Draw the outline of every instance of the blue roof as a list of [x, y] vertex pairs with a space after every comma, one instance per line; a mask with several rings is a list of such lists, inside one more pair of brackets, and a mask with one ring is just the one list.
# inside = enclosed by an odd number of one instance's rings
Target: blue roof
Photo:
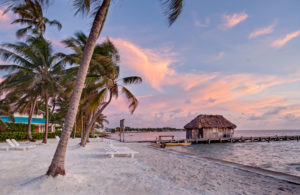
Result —
[[[31, 123], [34, 124], [43, 124], [47, 121], [46, 120], [45, 118], [32, 118], [32, 119]], [[15, 119], [15, 123], [28, 123], [28, 117], [14, 117]], [[4, 122], [14, 122], [7, 116], [0, 116], [1, 120]]]

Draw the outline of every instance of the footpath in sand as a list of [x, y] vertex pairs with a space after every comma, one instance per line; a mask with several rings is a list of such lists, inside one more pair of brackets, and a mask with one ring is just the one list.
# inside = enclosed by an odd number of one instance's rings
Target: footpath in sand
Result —
[[[259, 174], [241, 170], [234, 167], [223, 164], [206, 159], [196, 158], [174, 152], [163, 151], [151, 148], [148, 144], [126, 144], [117, 142], [113, 142], [114, 145], [126, 146], [139, 152], [134, 158], [120, 157], [112, 158], [99, 154], [104, 151], [105, 143], [92, 139], [85, 149], [78, 146], [79, 140], [70, 139], [67, 153], [66, 166], [67, 175], [54, 178], [48, 177], [44, 175], [50, 163], [57, 144], [56, 140], [49, 140], [49, 143], [45, 145], [39, 145], [34, 149], [26, 151], [0, 151], [0, 195], [13, 194], [56, 194], [54, 195], [64, 194], [149, 194], [226, 194], [230, 195], [237, 194], [279, 194], [281, 195], [300, 194], [300, 186], [292, 183]], [[4, 146], [4, 143], [0, 143], [0, 147]]]

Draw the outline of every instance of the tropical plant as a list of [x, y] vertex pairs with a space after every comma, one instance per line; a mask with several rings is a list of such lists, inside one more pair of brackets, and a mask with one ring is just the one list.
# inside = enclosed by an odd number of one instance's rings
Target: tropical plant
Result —
[[11, 11], [18, 17], [11, 23], [13, 24], [17, 24], [26, 25], [26, 27], [19, 29], [16, 33], [17, 37], [20, 38], [24, 36], [28, 31], [30, 31], [35, 34], [39, 34], [43, 36], [46, 30], [46, 25], [55, 26], [60, 30], [62, 27], [61, 23], [56, 20], [50, 20], [43, 15], [43, 10], [42, 6], [38, 0], [23, 0], [25, 1], [20, 1], [20, 3], [11, 4], [6, 11], [12, 10]]
[[115, 71], [109, 72], [104, 75], [88, 75], [88, 79], [90, 77], [98, 78], [99, 82], [95, 83], [94, 87], [96, 88], [96, 93], [89, 93], [93, 94], [86, 100], [90, 102], [90, 107], [94, 110], [90, 116], [89, 122], [87, 125], [83, 139], [81, 141], [81, 146], [85, 146], [90, 131], [99, 117], [100, 117], [105, 108], [109, 105], [113, 97], [118, 98], [119, 92], [120, 91], [123, 93], [129, 102], [129, 110], [133, 113], [138, 105], [138, 100], [129, 89], [125, 87], [125, 85], [141, 83], [143, 78], [136, 76], [127, 77], [118, 79], [119, 75], [119, 67], [115, 65]]
[[[111, 0], [94, 1], [78, 0], [74, 0], [74, 5], [78, 8], [76, 12], [77, 13], [81, 11], [84, 12], [88, 12], [93, 8], [94, 19], [92, 27], [86, 44], [84, 50], [81, 60], [74, 88], [64, 126], [60, 140], [51, 163], [47, 172], [47, 175], [55, 176], [59, 175], [65, 175], [65, 169], [64, 167], [65, 157], [68, 140], [72, 131], [80, 101], [82, 91], [84, 87], [86, 77], [97, 40], [101, 32], [104, 25], [111, 1]], [[168, 17], [170, 25], [176, 20], [180, 13], [182, 8], [182, 0], [162, 0], [166, 6], [166, 13]]]
[[[14, 117], [11, 106], [10, 107], [10, 102], [8, 102], [8, 99], [5, 99], [0, 101], [0, 115], [8, 116], [14, 123]], [[3, 121], [2, 121], [0, 117], [0, 131], [8, 129], [7, 128], [7, 124]]]
[[[101, 102], [91, 101], [92, 98], [96, 98], [94, 96], [99, 93], [96, 82], [99, 82], [99, 79], [101, 79], [101, 76], [93, 77], [93, 75], [100, 75], [109, 74], [115, 70], [115, 64], [119, 62], [119, 54], [116, 48], [108, 38], [100, 44], [97, 44], [94, 50], [90, 64], [88, 73], [88, 77], [86, 79], [85, 87], [82, 94], [80, 103], [79, 108], [80, 117], [76, 117], [76, 122], [81, 123], [81, 135], [83, 131], [83, 126], [87, 126], [88, 121], [95, 112], [95, 109], [99, 106]], [[67, 55], [63, 53], [60, 54], [63, 58], [71, 64], [75, 64], [75, 67], [72, 67], [65, 71], [69, 74], [65, 77], [68, 81], [68, 84], [74, 83], [76, 79], [76, 74], [79, 68], [77, 64], [79, 64], [84, 50], [85, 45], [87, 41], [87, 36], [82, 32], [77, 32], [74, 37], [72, 37], [63, 41], [65, 46], [72, 49], [73, 53]]]
[[[49, 119], [48, 115], [49, 115], [48, 107], [50, 97], [58, 91], [63, 91], [63, 87], [59, 83], [61, 79], [61, 74], [64, 70], [65, 60], [60, 59], [58, 55], [54, 54], [51, 44], [41, 36], [35, 37], [31, 36], [24, 42], [19, 42], [15, 44], [2, 44], [0, 48], [0, 57], [5, 61], [13, 62], [11, 64], [1, 65], [0, 70], [9, 70], [10, 72], [5, 78], [5, 79], [0, 85], [0, 90], [10, 92], [14, 91], [17, 92], [21, 89], [22, 91], [35, 92], [39, 92], [40, 99], [43, 99], [46, 108], [45, 110], [46, 116], [45, 131], [43, 143], [47, 143], [47, 138]], [[37, 99], [37, 93], [28, 93], [21, 96], [23, 98], [27, 96], [34, 103], [36, 97]]]

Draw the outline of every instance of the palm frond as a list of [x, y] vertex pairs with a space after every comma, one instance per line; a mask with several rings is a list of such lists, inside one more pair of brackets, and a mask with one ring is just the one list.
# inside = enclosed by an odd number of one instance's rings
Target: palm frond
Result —
[[129, 109], [131, 113], [132, 115], [133, 113], [137, 107], [138, 105], [138, 101], [136, 97], [125, 87], [122, 87], [122, 91], [125, 95], [128, 100], [130, 105], [129, 104]]
[[128, 77], [122, 78], [123, 83], [126, 84], [138, 84], [142, 82], [142, 78], [138, 76], [130, 76], [132, 77]]
[[182, 12], [183, 4], [183, 0], [161, 0], [164, 8], [165, 10], [165, 14], [168, 18], [169, 26], [171, 26], [176, 20], [181, 13]]

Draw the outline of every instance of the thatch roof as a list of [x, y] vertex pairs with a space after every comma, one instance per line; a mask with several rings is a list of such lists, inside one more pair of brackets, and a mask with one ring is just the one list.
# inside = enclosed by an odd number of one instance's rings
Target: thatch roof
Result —
[[184, 126], [185, 129], [193, 129], [210, 128], [231, 128], [233, 129], [237, 127], [237, 126], [229, 121], [221, 115], [199, 115], [189, 123]]

